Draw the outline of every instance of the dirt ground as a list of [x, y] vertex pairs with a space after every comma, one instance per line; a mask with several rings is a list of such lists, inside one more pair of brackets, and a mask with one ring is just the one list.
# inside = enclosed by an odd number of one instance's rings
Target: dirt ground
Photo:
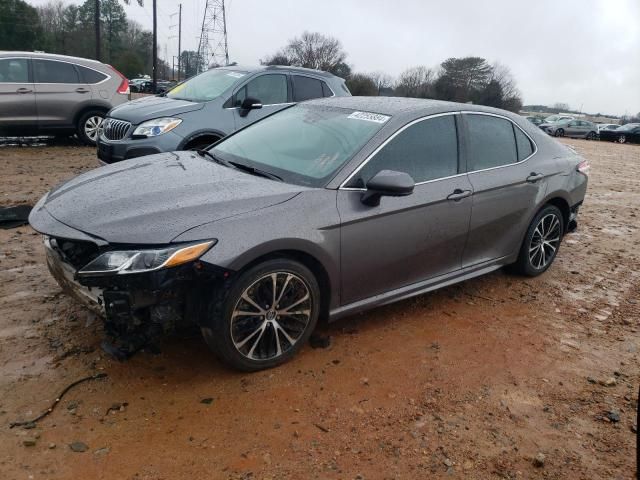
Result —
[[[274, 370], [244, 375], [222, 368], [195, 331], [168, 340], [159, 354], [141, 353], [125, 364], [109, 359], [100, 351], [101, 322], [62, 293], [46, 269], [40, 236], [27, 227], [0, 231], [0, 478], [7, 479], [382, 479], [453, 478], [635, 479], [637, 391], [640, 380], [640, 147], [635, 146], [565, 139], [592, 162], [591, 180], [577, 231], [566, 237], [554, 266], [538, 279], [517, 278], [503, 271], [356, 316], [323, 328], [332, 345], [324, 349], [305, 348], [295, 360]], [[0, 205], [34, 201], [60, 181], [96, 166], [93, 149], [74, 146], [0, 148]], [[53, 412], [32, 429], [8, 428], [11, 421], [31, 418], [46, 409], [67, 384], [100, 371], [109, 377], [84, 383], [71, 390]], [[82, 441], [87, 451], [75, 452], [69, 446]]]

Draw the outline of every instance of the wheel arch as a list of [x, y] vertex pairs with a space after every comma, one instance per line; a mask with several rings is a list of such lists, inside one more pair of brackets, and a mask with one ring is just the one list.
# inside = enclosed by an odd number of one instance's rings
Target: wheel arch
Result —
[[76, 127], [81, 117], [86, 113], [90, 111], [98, 111], [102, 112], [106, 115], [111, 108], [111, 107], [106, 105], [100, 104], [89, 104], [83, 106], [75, 113], [73, 121], [73, 126]]
[[269, 260], [278, 259], [288, 259], [297, 261], [307, 267], [313, 273], [317, 280], [322, 294], [321, 297], [320, 320], [324, 320], [328, 319], [329, 311], [335, 298], [335, 281], [333, 281], [330, 273], [324, 263], [320, 260], [319, 255], [311, 253], [307, 249], [303, 249], [292, 245], [291, 247], [278, 249], [256, 255], [252, 255], [248, 258], [245, 256], [242, 266], [238, 268], [237, 273], [247, 270], [259, 264]]
[[564, 197], [557, 195], [549, 197], [536, 211], [536, 215], [543, 208], [547, 205], [553, 205], [557, 207], [561, 212], [563, 216], [565, 234], [569, 225], [570, 217], [571, 212], [569, 202]]
[[212, 129], [208, 129], [206, 130], [200, 130], [192, 133], [185, 137], [179, 144], [177, 149], [182, 150], [186, 148], [189, 144], [196, 140], [208, 137], [215, 139], [212, 143], [221, 139], [227, 135], [225, 133], [218, 130]]

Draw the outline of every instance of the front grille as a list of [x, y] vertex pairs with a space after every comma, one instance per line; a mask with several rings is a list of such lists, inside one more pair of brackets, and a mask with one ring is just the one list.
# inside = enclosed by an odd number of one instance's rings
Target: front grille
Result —
[[50, 238], [50, 246], [57, 251], [62, 257], [62, 258], [76, 269], [80, 269], [96, 258], [100, 253], [99, 247], [94, 243], [86, 241], [71, 240], [62, 238], [52, 238]]
[[111, 118], [106, 118], [102, 124], [103, 134], [107, 139], [112, 140], [119, 140], [123, 139], [131, 126], [131, 123], [129, 122], [118, 120]]

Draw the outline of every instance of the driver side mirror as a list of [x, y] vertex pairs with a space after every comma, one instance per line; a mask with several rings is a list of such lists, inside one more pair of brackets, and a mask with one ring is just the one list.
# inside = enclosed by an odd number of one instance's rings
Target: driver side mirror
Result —
[[381, 196], [409, 196], [413, 191], [416, 183], [408, 173], [389, 170], [381, 170], [366, 183], [366, 190], [363, 194], [361, 200], [363, 204], [370, 206], [379, 206]]
[[249, 111], [253, 109], [261, 109], [263, 105], [258, 99], [251, 97], [246, 97], [242, 102], [240, 106], [240, 110], [239, 112], [240, 116], [244, 117], [244, 116], [248, 115]]

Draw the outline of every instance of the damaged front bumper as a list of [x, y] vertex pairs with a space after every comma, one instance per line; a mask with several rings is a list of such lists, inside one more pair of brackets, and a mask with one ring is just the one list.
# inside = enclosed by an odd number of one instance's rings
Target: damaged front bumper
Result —
[[154, 345], [165, 335], [175, 330], [180, 324], [198, 320], [203, 314], [201, 300], [208, 297], [202, 290], [214, 288], [215, 283], [230, 273], [216, 267], [196, 261], [174, 267], [147, 272], [124, 275], [78, 276], [80, 265], [60, 244], [69, 241], [45, 236], [44, 242], [48, 268], [63, 290], [87, 307], [104, 318], [105, 332], [110, 340], [102, 347], [117, 358], [126, 358], [145, 346]]

